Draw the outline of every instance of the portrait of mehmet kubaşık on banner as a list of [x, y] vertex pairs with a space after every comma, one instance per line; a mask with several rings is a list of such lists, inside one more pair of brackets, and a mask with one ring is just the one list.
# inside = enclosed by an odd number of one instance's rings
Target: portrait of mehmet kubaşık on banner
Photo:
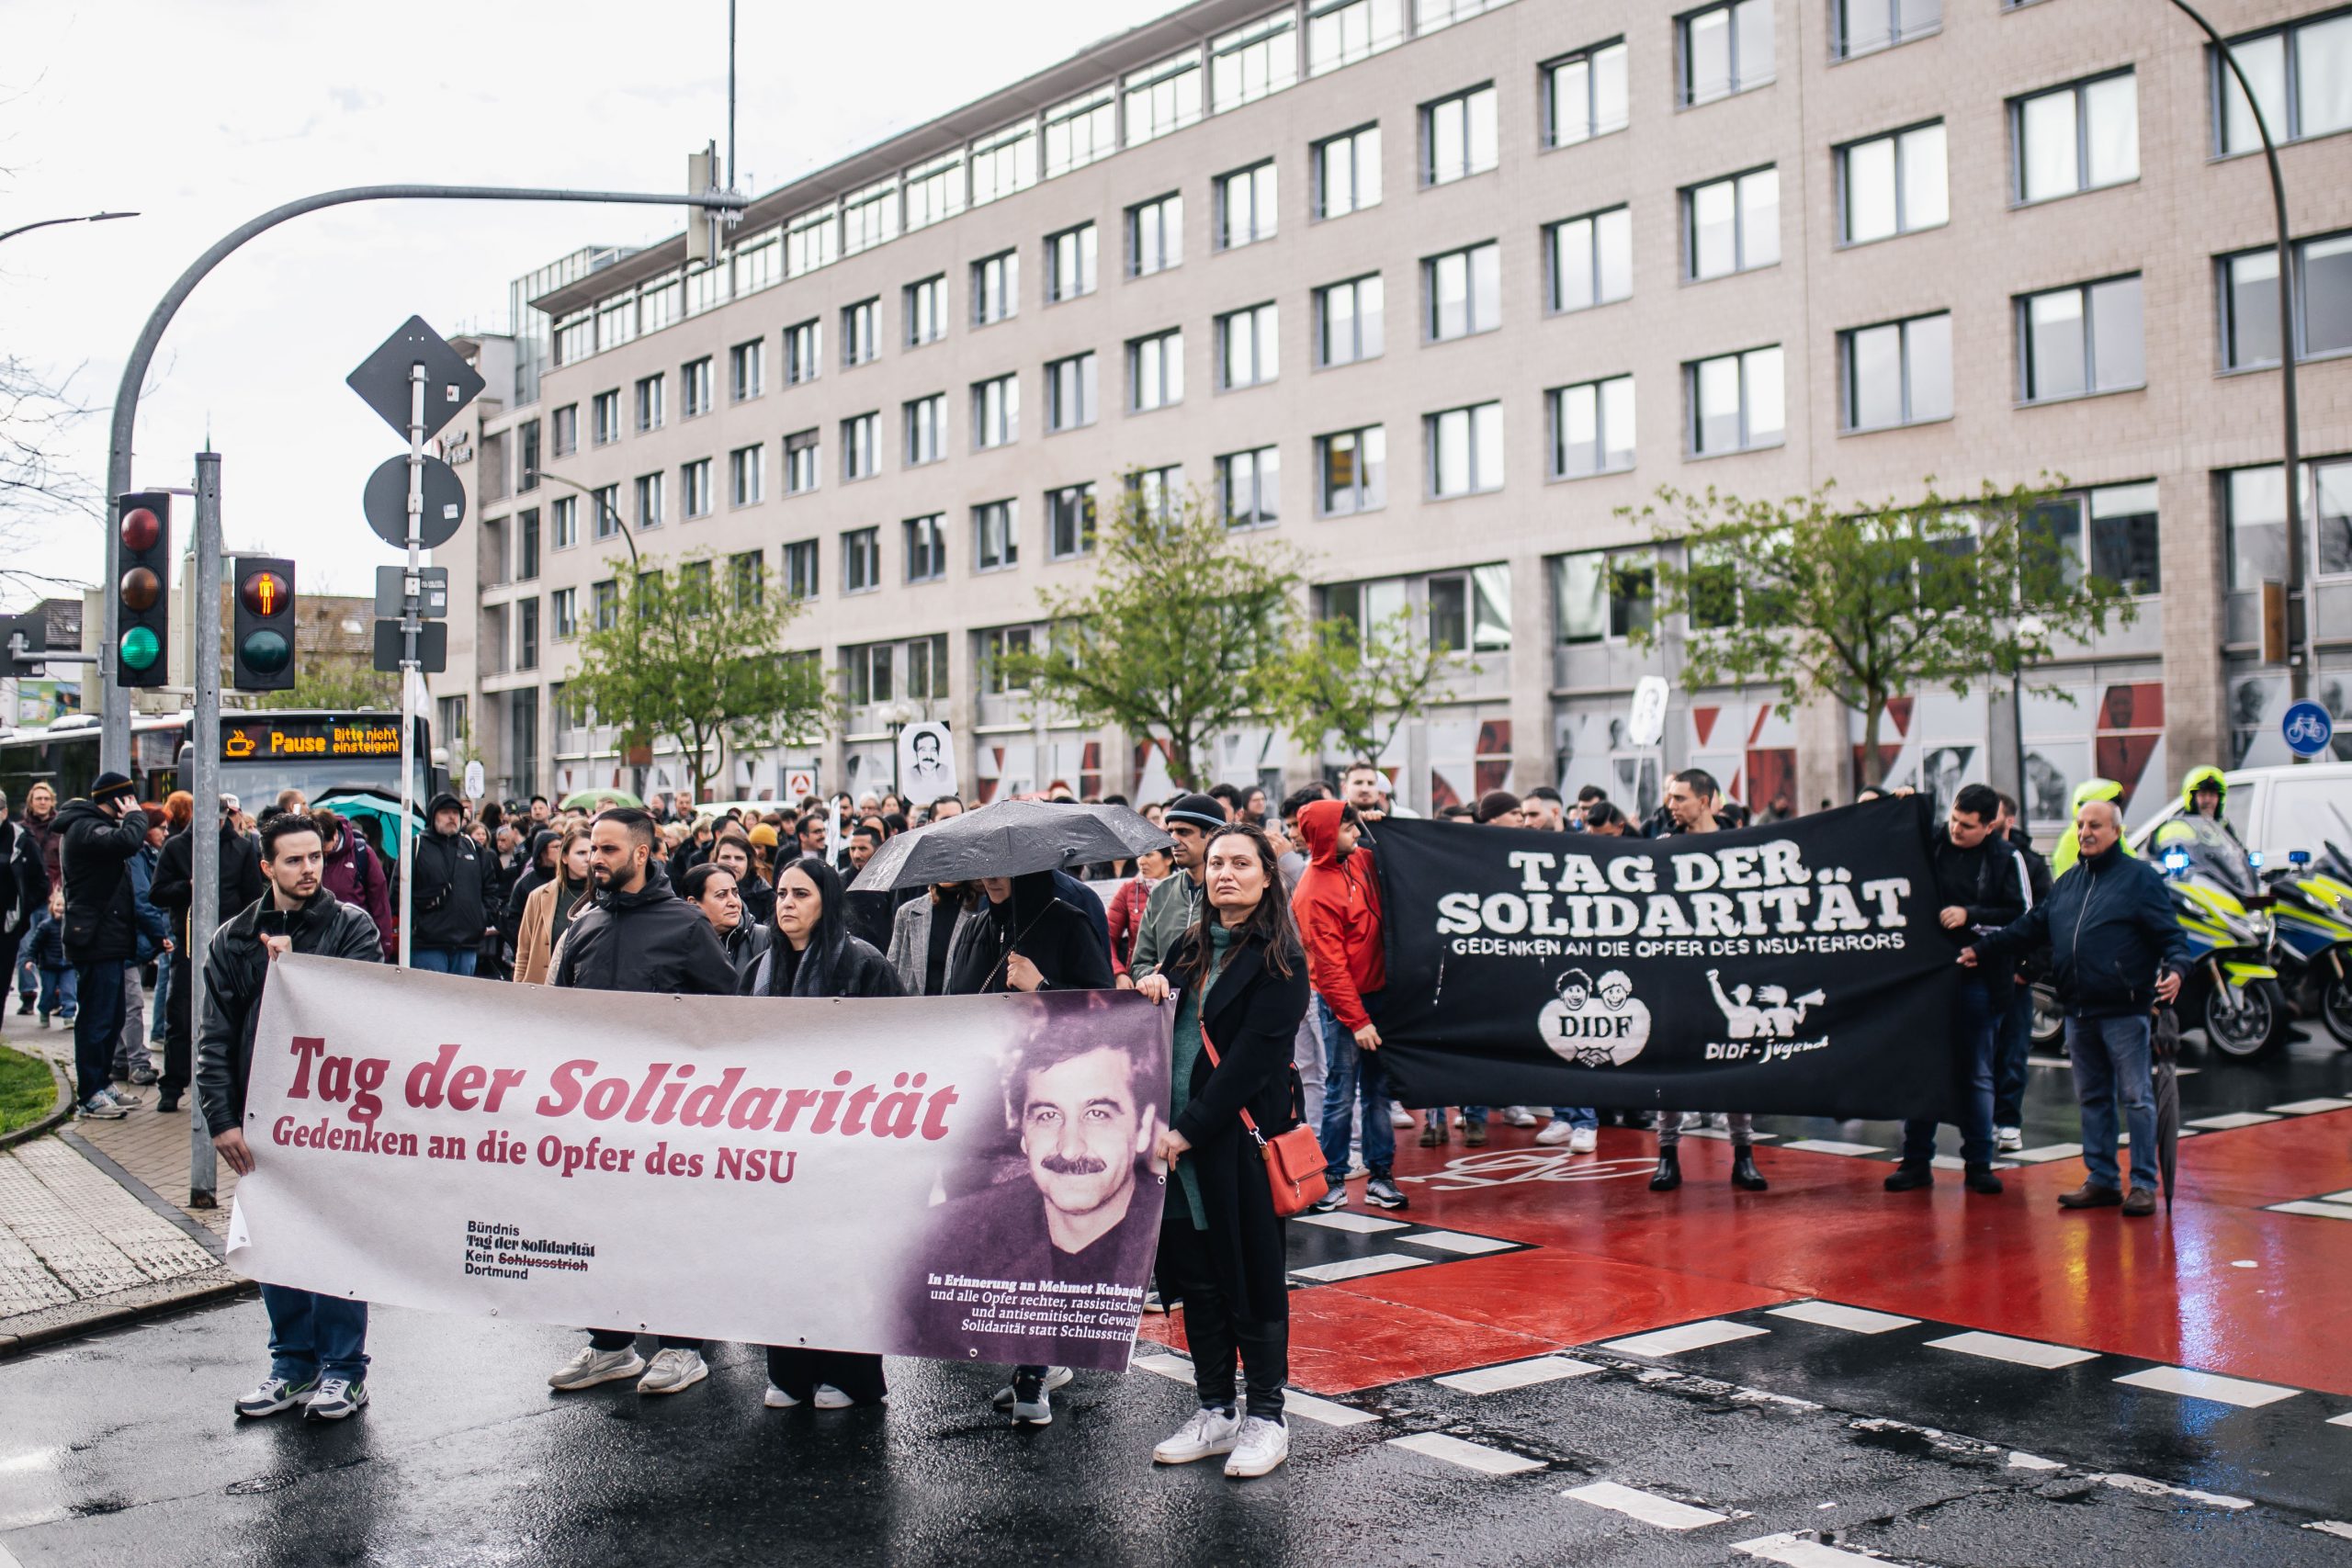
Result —
[[1167, 1180], [1149, 1157], [1165, 1119], [1167, 1047], [1162, 1031], [1132, 1046], [1089, 1027], [1085, 1015], [1104, 1003], [1060, 997], [1020, 1030], [1001, 1056], [1002, 1122], [949, 1171], [941, 1201], [927, 1213], [904, 1303], [899, 1345], [907, 1353], [961, 1360], [1124, 1368], [1159, 1237]]

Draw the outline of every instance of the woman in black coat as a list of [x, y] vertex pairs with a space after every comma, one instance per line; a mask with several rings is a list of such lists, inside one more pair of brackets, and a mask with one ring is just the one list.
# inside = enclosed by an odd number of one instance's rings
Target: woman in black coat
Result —
[[959, 995], [1113, 988], [1114, 978], [1107, 950], [1085, 913], [1058, 897], [1053, 871], [1043, 871], [1005, 878], [982, 878], [979, 885], [988, 898], [983, 919], [950, 956], [948, 994]]
[[[775, 931], [766, 951], [743, 976], [742, 995], [775, 997], [898, 997], [904, 994], [894, 969], [881, 953], [847, 932], [841, 915], [845, 889], [839, 874], [820, 860], [806, 858], [788, 863], [777, 876]], [[769, 1386], [763, 1402], [770, 1408], [786, 1408], [806, 1402], [821, 1410], [882, 1403], [888, 1393], [881, 1356], [803, 1347], [770, 1346], [767, 1349]]]
[[[1272, 845], [1261, 829], [1238, 823], [1213, 833], [1204, 851], [1204, 899], [1198, 919], [1167, 965], [1136, 987], [1152, 1001], [1175, 1003], [1170, 1121], [1156, 1153], [1171, 1166], [1158, 1263], [1163, 1288], [1182, 1296], [1201, 1411], [1154, 1450], [1157, 1461], [1177, 1464], [1225, 1453], [1228, 1476], [1262, 1476], [1287, 1459], [1288, 1437], [1282, 1416], [1288, 1345], [1286, 1225], [1274, 1211], [1263, 1154], [1240, 1118], [1245, 1109], [1270, 1139], [1296, 1121], [1292, 1045], [1309, 1002], [1309, 981]], [[1236, 1359], [1246, 1382], [1246, 1404], [1236, 1409]], [[1218, 1053], [1214, 1067], [1204, 1037]]]

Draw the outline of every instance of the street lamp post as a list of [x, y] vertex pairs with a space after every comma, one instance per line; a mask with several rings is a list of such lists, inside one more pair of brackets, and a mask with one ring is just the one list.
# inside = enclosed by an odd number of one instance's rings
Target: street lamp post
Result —
[[93, 214], [74, 216], [40, 220], [0, 232], [0, 243], [39, 228], [72, 223], [105, 221], [141, 216], [136, 212], [113, 212], [102, 211]]
[[2301, 701], [2307, 696], [2312, 660], [2312, 617], [2305, 599], [2304, 556], [2300, 491], [2300, 451], [2291, 242], [2286, 195], [2276, 145], [2264, 110], [2233, 51], [2213, 25], [2184, 0], [2170, 2], [2203, 31], [2245, 99], [2262, 143], [2274, 206], [2284, 445], [2284, 484], [2287, 539], [2285, 592], [2289, 608], [2288, 668], [2290, 701]]

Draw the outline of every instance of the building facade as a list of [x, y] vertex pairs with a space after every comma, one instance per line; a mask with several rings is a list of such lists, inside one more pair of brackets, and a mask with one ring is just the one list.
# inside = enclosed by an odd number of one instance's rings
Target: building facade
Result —
[[[1649, 615], [1637, 510], [1663, 486], [1781, 498], [1831, 482], [1855, 502], [2064, 476], [2074, 498], [2059, 531], [2084, 568], [2133, 586], [2139, 618], [2038, 674], [2071, 699], [1923, 690], [1889, 705], [1890, 776], [1938, 790], [2024, 776], [2031, 816], [2055, 821], [2075, 781], [2116, 776], [2147, 807], [2191, 762], [2279, 761], [2285, 673], [2258, 664], [2259, 583], [2282, 574], [2284, 502], [2270, 195], [2251, 120], [2197, 29], [2153, 0], [1741, 0], [1680, 10], [1640, 0], [1203, 0], [756, 200], [713, 265], [689, 267], [684, 236], [637, 252], [585, 251], [518, 309], [514, 338], [468, 340], [498, 389], [447, 436], [480, 519], [452, 550], [452, 665], [434, 682], [443, 722], [510, 792], [684, 782], [673, 757], [623, 754], [561, 696], [578, 635], [640, 563], [756, 556], [774, 590], [805, 601], [790, 639], [840, 671], [849, 722], [820, 743], [728, 760], [719, 796], [888, 782], [894, 724], [948, 721], [967, 792], [1165, 790], [1152, 750], [1040, 709], [994, 674], [996, 652], [1041, 633], [1039, 594], [1089, 570], [1092, 517], [1126, 488], [1198, 487], [1235, 526], [1296, 547], [1312, 561], [1317, 613], [1408, 614], [1466, 662], [1451, 693], [1382, 759], [1422, 807], [1498, 786], [1599, 784], [1629, 807], [1649, 805], [1661, 770], [1703, 764], [1755, 803], [1849, 798], [1863, 721], [1827, 700], [1781, 715], [1771, 691], [1677, 692], [1661, 747], [1629, 746], [1623, 723], [1634, 682], [1673, 662], [1627, 641]], [[2352, 710], [2352, 13], [2290, 0], [2213, 0], [2278, 129], [2296, 243], [2306, 544], [2319, 651], [2313, 695]], [[1226, 737], [1215, 767], [1235, 783], [1292, 781], [1338, 762], [1269, 730]]]

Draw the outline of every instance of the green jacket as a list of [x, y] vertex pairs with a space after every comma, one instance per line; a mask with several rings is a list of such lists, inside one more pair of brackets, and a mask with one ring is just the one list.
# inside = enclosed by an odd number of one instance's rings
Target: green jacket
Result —
[[1128, 966], [1130, 976], [1137, 981], [1157, 972], [1165, 957], [1171, 954], [1197, 915], [1202, 885], [1188, 873], [1179, 872], [1165, 878], [1149, 895], [1140, 921]]

